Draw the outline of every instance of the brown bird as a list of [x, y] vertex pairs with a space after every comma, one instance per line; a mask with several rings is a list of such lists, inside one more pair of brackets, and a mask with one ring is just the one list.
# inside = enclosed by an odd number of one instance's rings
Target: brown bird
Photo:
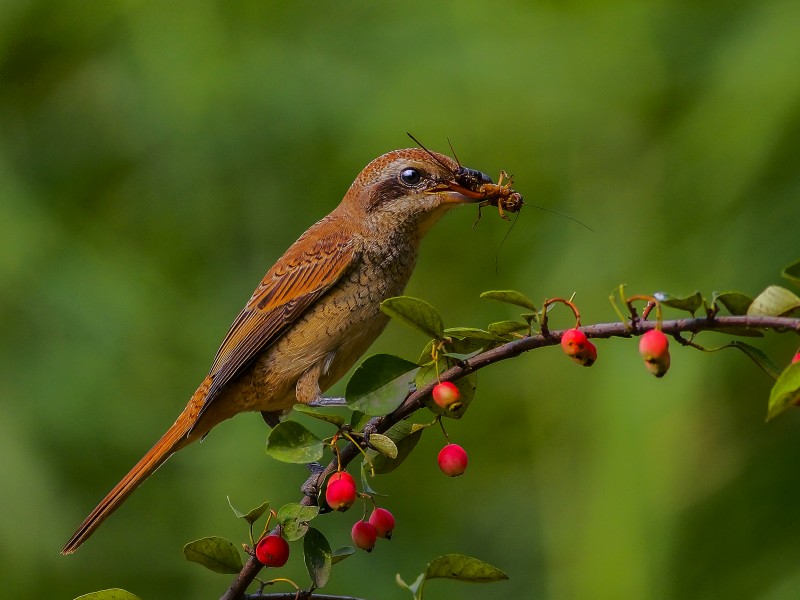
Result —
[[96, 507], [62, 549], [62, 554], [72, 554], [125, 499], [173, 453], [206, 435], [215, 425], [243, 411], [260, 411], [275, 420], [295, 403], [311, 403], [345, 374], [384, 329], [389, 319], [378, 308], [382, 300], [402, 294], [413, 270], [421, 238], [445, 212], [456, 205], [486, 198], [477, 192], [480, 185], [492, 182], [487, 175], [461, 166], [448, 157], [421, 149], [394, 150], [372, 161], [355, 180], [337, 208], [306, 231], [269, 270], [225, 336], [209, 372], [173, 425]]

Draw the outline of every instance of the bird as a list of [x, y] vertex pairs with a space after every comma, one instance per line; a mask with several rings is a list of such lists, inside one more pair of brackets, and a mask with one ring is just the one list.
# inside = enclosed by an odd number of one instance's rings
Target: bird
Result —
[[63, 548], [61, 554], [73, 554], [128, 497], [131, 493], [174, 453], [206, 435], [214, 427], [238, 413], [259, 410], [273, 425], [297, 403], [309, 404], [348, 372], [384, 329], [390, 319], [379, 309], [382, 301], [402, 294], [414, 268], [421, 239], [446, 211], [460, 205], [479, 202], [478, 186], [492, 181], [490, 177], [441, 154], [422, 148], [407, 148], [388, 152], [372, 160], [358, 175], [338, 206], [299, 237], [268, 271], [226, 333], [211, 368], [178, 417], [158, 441], [89, 514]]

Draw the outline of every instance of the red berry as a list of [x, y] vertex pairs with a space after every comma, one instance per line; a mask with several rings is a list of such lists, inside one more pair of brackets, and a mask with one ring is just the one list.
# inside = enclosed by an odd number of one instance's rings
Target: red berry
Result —
[[584, 350], [585, 346], [588, 342], [586, 335], [577, 328], [568, 330], [562, 335], [561, 342], [562, 348], [567, 355], [573, 357]]
[[589, 366], [593, 365], [597, 358], [597, 348], [591, 343], [583, 332], [577, 329], [570, 329], [563, 334], [561, 340], [561, 346], [565, 353], [572, 358], [575, 362], [584, 366]]
[[354, 484], [344, 478], [341, 478], [336, 481], [329, 482], [326, 489], [325, 499], [329, 506], [334, 510], [341, 511], [345, 511], [350, 508], [355, 501], [357, 496], [356, 488]]
[[440, 452], [438, 456], [438, 464], [443, 473], [451, 477], [462, 475], [466, 471], [468, 460], [467, 454], [463, 448], [456, 444], [447, 444]]
[[348, 481], [356, 488], [356, 483], [354, 478], [347, 471], [341, 470], [332, 474], [328, 480], [328, 484], [340, 480], [344, 480]]
[[375, 545], [377, 537], [377, 532], [375, 527], [367, 521], [359, 520], [354, 525], [351, 531], [351, 536], [354, 543], [357, 547], [369, 552], [371, 552]]
[[375, 528], [377, 536], [383, 538], [390, 539], [395, 525], [395, 520], [392, 514], [388, 510], [381, 508], [375, 508], [369, 518], [369, 523]]
[[286, 540], [279, 535], [271, 534], [260, 540], [256, 546], [255, 552], [257, 560], [267, 567], [282, 567], [287, 562], [289, 555], [289, 546]]
[[798, 351], [792, 359], [791, 364], [797, 363], [800, 362], [800, 351]]
[[668, 371], [670, 364], [670, 356], [668, 348], [668, 340], [665, 334], [661, 330], [653, 329], [648, 331], [641, 337], [639, 345], [639, 351], [644, 359], [646, 368], [657, 377], [661, 377]]
[[668, 340], [666, 336], [662, 331], [655, 329], [651, 329], [644, 334], [640, 339], [639, 346], [639, 352], [646, 360], [650, 358], [662, 356], [668, 349]]
[[444, 409], [449, 409], [456, 410], [460, 405], [460, 392], [456, 385], [451, 382], [443, 382], [438, 384], [433, 388], [432, 395], [434, 402], [440, 407]]

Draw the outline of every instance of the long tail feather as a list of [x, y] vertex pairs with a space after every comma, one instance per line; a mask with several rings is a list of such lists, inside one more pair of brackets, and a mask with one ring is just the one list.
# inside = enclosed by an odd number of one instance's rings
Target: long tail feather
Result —
[[82, 523], [61, 551], [62, 555], [74, 553], [80, 545], [87, 540], [106, 518], [116, 510], [138, 486], [175, 452], [189, 442], [186, 436], [194, 423], [188, 406], [176, 421], [153, 447], [107, 495]]

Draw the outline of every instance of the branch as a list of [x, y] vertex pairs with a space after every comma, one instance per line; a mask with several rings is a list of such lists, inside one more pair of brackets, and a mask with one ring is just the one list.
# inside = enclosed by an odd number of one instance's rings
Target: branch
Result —
[[245, 600], [331, 600], [363, 600], [358, 598], [349, 596], [318, 594], [312, 594], [311, 592], [301, 591], [299, 592], [292, 592], [268, 594], [249, 594], [244, 597]]
[[[800, 336], [800, 318], [733, 316], [715, 316], [711, 318], [692, 318], [661, 321], [661, 330], [677, 339], [683, 344], [687, 343], [679, 334], [706, 331], [728, 332], [746, 329], [785, 332], [793, 331]], [[566, 329], [523, 337], [477, 354], [440, 374], [441, 381], [454, 381], [480, 369], [537, 348], [558, 345]], [[410, 393], [399, 407], [390, 414], [370, 420], [366, 430], [371, 433], [383, 433], [393, 425], [409, 416], [424, 406], [424, 401], [438, 381], [434, 381]], [[626, 322], [597, 324], [579, 328], [590, 338], [605, 339], [615, 337], [629, 338], [639, 336], [656, 327], [656, 322], [637, 319], [634, 323]], [[245, 591], [255, 578], [262, 566], [252, 555], [221, 600], [247, 600], [295, 598], [295, 593], [281, 595], [245, 596]], [[360, 454], [359, 449], [351, 443], [340, 450], [339, 461], [335, 459], [323, 470], [313, 474], [303, 486], [307, 493], [300, 502], [305, 505], [315, 505], [317, 492], [327, 476], [337, 469], [339, 462], [345, 467]], [[301, 596], [299, 598], [330, 599], [343, 600], [344, 597], [317, 595]]]

